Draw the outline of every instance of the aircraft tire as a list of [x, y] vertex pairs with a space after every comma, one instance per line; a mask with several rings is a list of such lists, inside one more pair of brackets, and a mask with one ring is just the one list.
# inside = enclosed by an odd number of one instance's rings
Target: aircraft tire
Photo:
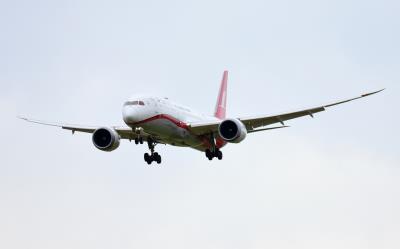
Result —
[[222, 160], [223, 156], [222, 152], [219, 150], [218, 150], [216, 154], [216, 157], [220, 160]]
[[156, 159], [157, 164], [161, 164], [162, 160], [160, 155], [158, 155], [158, 157]]
[[210, 150], [208, 148], [205, 152], [206, 157], [210, 160], [212, 160], [213, 156]]
[[151, 156], [147, 153], [145, 153], [144, 156], [144, 160], [150, 165], [152, 162], [153, 161]]

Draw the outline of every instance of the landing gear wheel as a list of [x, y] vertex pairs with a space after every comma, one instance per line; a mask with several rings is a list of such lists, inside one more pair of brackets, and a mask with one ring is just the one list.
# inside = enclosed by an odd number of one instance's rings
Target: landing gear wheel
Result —
[[223, 156], [222, 152], [218, 149], [217, 148], [215, 152], [213, 152], [209, 149], [208, 148], [205, 152], [206, 156], [210, 161], [215, 157], [219, 159], [220, 160], [222, 160]]
[[162, 160], [161, 161], [161, 157], [156, 151], [153, 156], [153, 160], [157, 162], [157, 164], [160, 164]]
[[140, 137], [138, 142], [141, 144], [143, 144], [143, 139], [144, 138]]
[[135, 138], [135, 144], [138, 145], [139, 143], [139, 142], [138, 138]]
[[151, 164], [153, 160], [152, 161], [152, 156], [151, 156], [147, 153], [145, 153], [144, 156], [144, 160], [150, 165]]
[[223, 156], [222, 152], [219, 150], [216, 152], [216, 157], [220, 160], [222, 160]]
[[213, 158], [213, 154], [208, 148], [205, 152], [206, 156], [209, 160], [212, 160]]

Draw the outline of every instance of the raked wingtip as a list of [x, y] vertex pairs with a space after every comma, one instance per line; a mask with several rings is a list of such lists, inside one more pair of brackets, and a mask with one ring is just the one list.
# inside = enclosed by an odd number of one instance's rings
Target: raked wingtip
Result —
[[387, 88], [382, 88], [384, 89], [380, 89], [380, 90], [368, 93], [362, 95], [362, 97], [364, 97], [379, 93], [385, 90]]
[[17, 115], [16, 118], [27, 121], [28, 119], [26, 117], [19, 115]]

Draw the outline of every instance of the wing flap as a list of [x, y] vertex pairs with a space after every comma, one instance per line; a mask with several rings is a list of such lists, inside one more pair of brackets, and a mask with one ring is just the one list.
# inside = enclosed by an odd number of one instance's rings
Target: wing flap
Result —
[[273, 130], [278, 129], [291, 127], [289, 126], [277, 126], [279, 127], [274, 127], [266, 128], [256, 129], [248, 131], [248, 133], [261, 132], [259, 131]]

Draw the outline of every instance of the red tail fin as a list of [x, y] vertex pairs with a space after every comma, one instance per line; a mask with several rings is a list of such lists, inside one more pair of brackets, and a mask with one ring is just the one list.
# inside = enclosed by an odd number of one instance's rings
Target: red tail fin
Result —
[[215, 112], [214, 116], [220, 119], [225, 119], [226, 115], [226, 111], [227, 91], [227, 87], [228, 75], [228, 71], [224, 71], [219, 92], [215, 110]]

